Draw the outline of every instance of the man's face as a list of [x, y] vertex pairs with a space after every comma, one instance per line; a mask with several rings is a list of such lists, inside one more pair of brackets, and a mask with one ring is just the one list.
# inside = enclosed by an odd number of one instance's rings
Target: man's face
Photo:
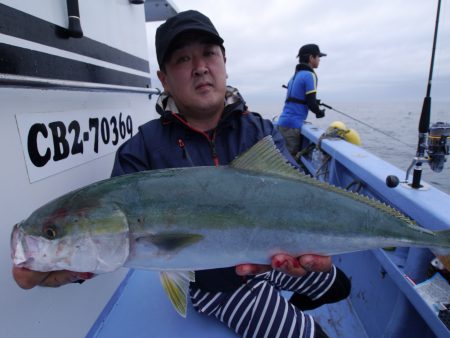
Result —
[[174, 42], [172, 51], [165, 63], [165, 71], [159, 71], [158, 76], [164, 88], [172, 97], [181, 113], [187, 117], [206, 118], [217, 115], [218, 111], [222, 112], [224, 104], [224, 99], [226, 91], [226, 78], [225, 57], [222, 51], [221, 47], [208, 41], [207, 36], [197, 32], [189, 32], [184, 34]]
[[312, 68], [318, 68], [320, 63], [320, 56], [316, 55], [318, 56], [310, 56], [310, 64]]

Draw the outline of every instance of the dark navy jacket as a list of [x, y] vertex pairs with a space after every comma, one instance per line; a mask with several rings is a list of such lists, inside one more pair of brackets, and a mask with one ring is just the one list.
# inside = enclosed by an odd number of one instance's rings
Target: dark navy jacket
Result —
[[[117, 152], [112, 176], [146, 170], [193, 166], [226, 165], [265, 136], [271, 135], [280, 151], [293, 163], [295, 163], [285, 147], [283, 138], [270, 121], [264, 119], [258, 114], [249, 112], [240, 94], [234, 103], [226, 105], [222, 118], [215, 130], [204, 132], [192, 129], [180, 115], [163, 109], [162, 105], [157, 105], [157, 109], [161, 116], [160, 119], [153, 120], [141, 126], [138, 133], [122, 145]], [[196, 286], [208, 291], [231, 291], [242, 285], [243, 279], [235, 274], [234, 267], [230, 268], [196, 271]]]

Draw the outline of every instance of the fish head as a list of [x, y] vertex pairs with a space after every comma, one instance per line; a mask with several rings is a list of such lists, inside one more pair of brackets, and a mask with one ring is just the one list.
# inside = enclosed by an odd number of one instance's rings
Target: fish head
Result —
[[46, 271], [67, 270], [79, 272], [85, 272], [102, 273], [114, 271], [122, 266], [128, 257], [129, 253], [129, 231], [126, 217], [120, 209], [113, 206], [86, 208], [75, 210], [65, 209], [49, 210], [44, 207], [36, 211], [27, 219], [17, 224], [13, 228], [11, 236], [11, 254], [14, 265], [37, 271]]

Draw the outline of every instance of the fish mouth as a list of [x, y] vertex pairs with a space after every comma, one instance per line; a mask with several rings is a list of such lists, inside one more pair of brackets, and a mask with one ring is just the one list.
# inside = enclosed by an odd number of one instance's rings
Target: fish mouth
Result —
[[28, 257], [26, 248], [24, 245], [25, 242], [23, 240], [24, 236], [24, 232], [20, 225], [22, 224], [20, 223], [14, 225], [11, 235], [10, 246], [11, 244], [11, 257], [13, 261], [15, 266], [22, 266], [28, 261]]

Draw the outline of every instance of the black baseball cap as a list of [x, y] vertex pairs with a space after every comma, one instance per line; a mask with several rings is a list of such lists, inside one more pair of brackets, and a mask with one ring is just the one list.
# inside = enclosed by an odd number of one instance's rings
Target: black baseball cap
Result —
[[158, 63], [161, 69], [172, 43], [178, 35], [187, 31], [200, 31], [208, 34], [213, 39], [211, 40], [221, 46], [224, 41], [220, 36], [216, 29], [209, 18], [198, 11], [192, 10], [181, 12], [168, 19], [156, 29], [155, 44]]
[[321, 57], [328, 55], [326, 54], [321, 52], [318, 45], [314, 44], [307, 44], [301, 47], [297, 56], [298, 57], [300, 57], [300, 55], [310, 55], [317, 56], [317, 55]]

